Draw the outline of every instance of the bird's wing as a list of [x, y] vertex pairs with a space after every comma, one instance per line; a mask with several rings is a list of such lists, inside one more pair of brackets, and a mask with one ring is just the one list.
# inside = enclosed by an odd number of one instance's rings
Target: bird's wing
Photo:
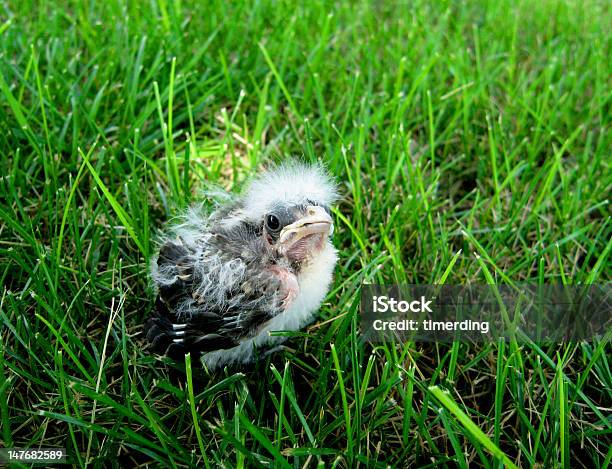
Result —
[[[155, 311], [145, 324], [145, 334], [154, 351], [178, 358], [189, 352], [197, 354], [235, 347], [242, 339], [256, 335], [260, 327], [283, 310], [286, 294], [283, 279], [275, 270], [265, 268], [265, 259], [258, 258], [257, 247], [247, 245], [252, 237], [238, 243], [219, 235], [212, 237], [204, 248], [192, 245], [181, 240], [166, 242], [160, 250], [157, 260], [157, 277], [153, 276], [158, 287]], [[250, 253], [247, 259], [241, 259], [236, 249], [239, 245], [244, 253]]]

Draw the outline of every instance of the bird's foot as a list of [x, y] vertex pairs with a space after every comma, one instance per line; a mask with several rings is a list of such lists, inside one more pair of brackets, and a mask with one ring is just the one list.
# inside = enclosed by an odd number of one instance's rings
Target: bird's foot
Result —
[[268, 349], [261, 354], [262, 358], [265, 358], [269, 356], [274, 353], [283, 351], [288, 352], [295, 352], [295, 350], [287, 346], [281, 344]]

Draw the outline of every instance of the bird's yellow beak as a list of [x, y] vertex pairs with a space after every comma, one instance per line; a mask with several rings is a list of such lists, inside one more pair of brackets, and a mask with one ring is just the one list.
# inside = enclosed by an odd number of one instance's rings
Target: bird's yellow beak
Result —
[[320, 206], [308, 206], [306, 210], [306, 215], [295, 222], [286, 226], [281, 230], [279, 240], [283, 244], [293, 244], [299, 240], [311, 234], [324, 234], [329, 235], [333, 227], [333, 221], [329, 214]]

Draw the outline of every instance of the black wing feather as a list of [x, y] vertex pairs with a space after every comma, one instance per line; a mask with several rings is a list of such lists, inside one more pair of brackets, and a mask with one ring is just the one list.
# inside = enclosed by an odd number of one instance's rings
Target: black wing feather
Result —
[[[232, 348], [239, 345], [241, 339], [253, 334], [261, 325], [273, 317], [280, 311], [275, 300], [279, 284], [275, 277], [262, 271], [261, 266], [265, 256], [261, 246], [253, 243], [259, 238], [257, 231], [244, 227], [230, 233], [218, 232], [214, 238], [229, 259], [235, 259], [240, 251], [253, 253], [253, 258], [245, 260], [253, 272], [241, 286], [243, 299], [239, 307], [229, 307], [222, 310], [213, 310], [205, 300], [200, 305], [194, 297], [194, 284], [199, 281], [193, 265], [197, 260], [193, 251], [182, 242], [168, 241], [161, 247], [157, 261], [157, 267], [171, 273], [176, 278], [172, 284], [160, 284], [154, 313], [145, 323], [145, 334], [152, 350], [179, 360], [189, 351], [194, 355], [219, 350]], [[191, 302], [195, 310], [191, 311], [190, 317], [178, 317], [177, 306], [187, 300]], [[261, 301], [264, 296], [269, 300], [264, 302]]]

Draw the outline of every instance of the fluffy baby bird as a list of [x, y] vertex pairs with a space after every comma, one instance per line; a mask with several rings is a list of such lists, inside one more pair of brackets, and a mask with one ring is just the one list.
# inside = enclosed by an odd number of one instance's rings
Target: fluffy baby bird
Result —
[[210, 370], [227, 364], [239, 364], [251, 362], [264, 351], [281, 342], [285, 338], [269, 335], [270, 331], [291, 331], [300, 329], [312, 321], [330, 286], [337, 255], [329, 237], [334, 229], [329, 207], [338, 199], [336, 185], [321, 166], [290, 162], [264, 172], [251, 182], [244, 194], [228, 201], [207, 217], [196, 209], [191, 209], [180, 224], [174, 227], [152, 263], [152, 278], [158, 290], [155, 311], [145, 324], [145, 334], [155, 352], [178, 358], [189, 352], [198, 356]]

